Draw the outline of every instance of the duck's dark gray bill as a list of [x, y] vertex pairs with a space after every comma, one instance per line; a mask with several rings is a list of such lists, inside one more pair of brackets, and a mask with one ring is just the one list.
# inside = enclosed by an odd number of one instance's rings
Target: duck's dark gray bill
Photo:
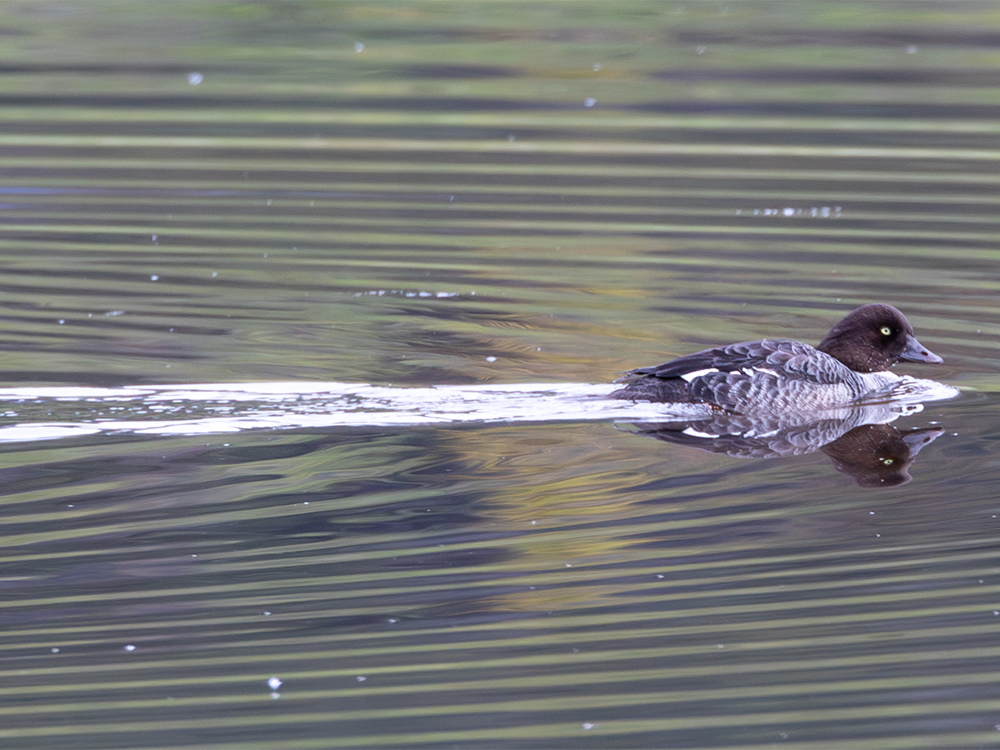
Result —
[[899, 358], [904, 361], [937, 364], [943, 363], [943, 359], [921, 345], [915, 337], [909, 336], [906, 347]]

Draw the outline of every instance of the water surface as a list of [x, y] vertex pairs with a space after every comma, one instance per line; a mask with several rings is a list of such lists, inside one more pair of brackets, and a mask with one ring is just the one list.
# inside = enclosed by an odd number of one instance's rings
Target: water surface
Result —
[[[994, 4], [802, 3], [165, 3], [7, 4], [0, 53], [0, 340], [4, 353], [3, 443], [0, 578], [0, 746], [15, 748], [758, 748], [993, 748], [1000, 723], [1000, 574], [997, 438], [999, 38]], [[814, 343], [852, 307], [875, 300], [900, 306], [944, 366], [903, 365], [899, 371], [959, 388], [961, 395], [887, 417], [874, 432], [881, 443], [925, 437], [897, 482], [861, 483], [837, 450], [755, 460], [660, 439], [647, 428], [659, 415], [599, 401], [621, 371], [724, 342], [783, 335]], [[362, 386], [412, 395], [407, 419], [330, 422], [328, 403]]]

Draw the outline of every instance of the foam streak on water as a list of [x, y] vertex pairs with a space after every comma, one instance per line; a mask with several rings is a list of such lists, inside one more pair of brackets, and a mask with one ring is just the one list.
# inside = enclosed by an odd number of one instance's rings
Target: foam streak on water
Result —
[[[271, 382], [273, 383], [199, 384], [156, 387], [96, 388], [26, 388], [0, 389], [0, 403], [6, 404], [13, 423], [0, 428], [0, 442], [40, 440], [87, 434], [128, 431], [139, 434], [212, 434], [264, 428], [280, 429], [349, 426], [423, 425], [462, 422], [484, 422], [684, 418], [702, 413], [698, 407], [626, 402], [606, 398], [616, 385], [540, 384], [401, 388], [352, 383]], [[48, 404], [53, 415], [66, 413], [68, 421], [19, 421], [19, 406]]]
[[[353, 426], [392, 426], [471, 422], [526, 422], [608, 420], [688, 420], [706, 415], [706, 408], [698, 405], [637, 403], [606, 398], [617, 386], [613, 384], [545, 384], [442, 386], [426, 388], [403, 388], [351, 383], [274, 382], [270, 383], [214, 384], [111, 388], [44, 387], [0, 389], [0, 403], [5, 404], [9, 424], [0, 428], [0, 442], [44, 440], [105, 432], [131, 432], [137, 434], [213, 434], [265, 428], [278, 429]], [[890, 399], [901, 405], [953, 397], [958, 391], [938, 383], [904, 378]], [[48, 416], [68, 415], [65, 420], [32, 420], [40, 405]]]

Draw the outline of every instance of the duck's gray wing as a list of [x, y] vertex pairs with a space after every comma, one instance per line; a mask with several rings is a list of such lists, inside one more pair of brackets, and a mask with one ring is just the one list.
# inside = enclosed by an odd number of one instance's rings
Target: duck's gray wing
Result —
[[737, 376], [773, 375], [778, 378], [793, 378], [821, 385], [843, 382], [847, 368], [832, 358], [809, 345], [789, 340], [761, 340], [737, 343], [701, 351], [658, 365], [631, 370], [626, 376], [638, 375], [665, 379], [680, 378], [690, 383], [707, 377], [714, 381], [719, 380], [712, 375]]

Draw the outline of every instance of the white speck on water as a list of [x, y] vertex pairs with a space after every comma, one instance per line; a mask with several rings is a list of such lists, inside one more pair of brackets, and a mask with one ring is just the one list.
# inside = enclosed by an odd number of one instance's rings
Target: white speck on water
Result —
[[584, 722], [581, 727], [585, 730], [589, 730], [593, 729], [596, 725], [596, 724], [588, 722]]
[[54, 647], [50, 649], [51, 653], [56, 654], [60, 653], [60, 648], [56, 647]]
[[277, 676], [273, 676], [269, 678], [267, 683], [269, 687], [273, 690], [277, 690], [284, 682]]
[[158, 235], [154, 234], [152, 235], [151, 236], [151, 241], [155, 243], [157, 240], [158, 239]]
[[571, 568], [573, 564], [567, 563], [565, 565], [566, 568]]
[[868, 514], [871, 515], [875, 515], [875, 511], [869, 511]]
[[105, 317], [111, 317], [120, 316], [125, 314], [125, 310], [112, 310], [114, 311], [109, 311], [105, 313]]
[[133, 652], [136, 650], [136, 646], [132, 644], [127, 644], [123, 649], [127, 652]]
[[656, 574], [656, 578], [659, 579], [663, 579], [665, 576], [662, 574]]
[[199, 72], [193, 72], [188, 74], [187, 79], [189, 84], [195, 86], [199, 85], [204, 79], [204, 75]]
[[780, 216], [788, 217], [831, 218], [839, 218], [843, 210], [841, 206], [815, 206], [806, 208], [785, 207], [781, 208], [767, 207], [748, 209], [736, 209], [736, 215], [741, 215], [773, 217]]
[[60, 325], [64, 325], [66, 321], [64, 320], [66, 319], [60, 319], [56, 322]]
[[354, 42], [354, 52], [360, 54], [365, 49], [366, 45], [359, 41]]
[[360, 675], [356, 677], [356, 681], [358, 682], [362, 682], [366, 681], [367, 678], [364, 676]]
[[493, 356], [489, 356], [485, 358], [487, 362], [495, 362], [497, 361], [497, 357]]
[[584, 102], [585, 106], [589, 108], [594, 107], [596, 103], [596, 99], [588, 97]]
[[213, 271], [212, 273], [211, 271], [211, 278], [216, 278], [218, 277], [218, 273], [217, 271]]
[[150, 276], [151, 281], [158, 281], [160, 277], [158, 275], [154, 274]]
[[398, 622], [398, 619], [396, 618], [388, 618], [387, 622], [390, 624], [394, 624]]

